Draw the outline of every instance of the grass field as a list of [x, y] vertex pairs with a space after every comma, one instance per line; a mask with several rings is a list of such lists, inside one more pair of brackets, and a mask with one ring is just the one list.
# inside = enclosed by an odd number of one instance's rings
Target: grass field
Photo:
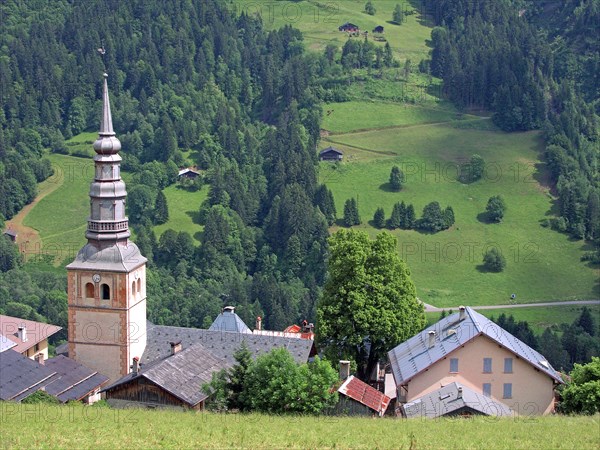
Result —
[[[348, 38], [347, 34], [338, 30], [339, 26], [347, 22], [353, 23], [369, 33], [378, 25], [384, 26], [385, 36], [396, 56], [401, 59], [410, 58], [415, 64], [426, 56], [428, 49], [425, 41], [430, 38], [431, 28], [423, 25], [423, 18], [411, 3], [405, 0], [375, 0], [376, 14], [371, 16], [363, 12], [366, 0], [320, 1], [306, 0], [302, 1], [288, 0], [273, 2], [265, 2], [253, 0], [234, 0], [232, 4], [239, 11], [244, 11], [250, 14], [260, 13], [264, 24], [269, 30], [289, 24], [302, 31], [307, 49], [321, 51], [328, 44], [332, 43], [342, 47]], [[415, 13], [405, 16], [405, 22], [400, 25], [392, 24], [392, 13], [397, 3], [406, 11]]]
[[257, 415], [218, 415], [207, 413], [192, 413], [139, 410], [114, 410], [107, 408], [72, 406], [23, 405], [0, 403], [0, 416], [2, 424], [2, 448], [261, 448], [369, 448], [440, 449], [597, 449], [600, 443], [597, 431], [600, 424], [600, 416], [582, 417], [569, 417], [557, 416], [534, 418], [519, 417], [502, 419], [491, 418], [419, 420], [325, 417], [288, 417]]
[[[542, 143], [538, 132], [510, 133], [477, 128], [475, 124], [488, 122], [478, 119], [471, 128], [461, 130], [460, 121], [448, 124], [424, 125], [333, 135], [324, 140], [321, 146], [336, 145], [353, 150], [348, 162], [340, 164], [321, 163], [320, 179], [332, 189], [340, 217], [345, 199], [357, 197], [363, 224], [359, 227], [373, 235], [379, 231], [368, 225], [377, 207], [383, 207], [388, 218], [395, 202], [402, 201], [413, 204], [419, 217], [425, 204], [438, 200], [442, 206], [452, 205], [457, 222], [450, 230], [431, 235], [413, 231], [392, 231], [399, 241], [401, 255], [411, 268], [419, 296], [424, 301], [439, 307], [467, 305], [504, 304], [514, 292], [519, 303], [586, 298], [598, 298], [598, 268], [592, 268], [579, 260], [584, 244], [542, 227], [540, 223], [554, 207], [554, 202], [545, 183], [547, 176], [545, 167], [539, 160]], [[486, 172], [483, 180], [470, 185], [456, 182], [457, 166], [465, 162], [475, 152], [486, 160]], [[490, 196], [502, 194], [509, 208], [502, 224], [486, 224], [481, 215]], [[499, 248], [507, 259], [507, 268], [501, 273], [487, 273], [481, 269], [483, 251], [492, 246]], [[398, 193], [390, 191], [387, 185], [392, 165], [398, 165], [406, 175], [406, 186]]]
[[177, 184], [168, 187], [163, 191], [167, 199], [169, 214], [169, 222], [155, 227], [155, 232], [158, 239], [162, 233], [168, 229], [173, 229], [176, 231], [183, 231], [187, 232], [199, 242], [200, 240], [200, 233], [204, 227], [198, 223], [197, 217], [201, 204], [207, 198], [209, 187], [207, 185], [197, 192], [190, 192], [182, 188]]
[[55, 171], [54, 175], [44, 183], [54, 183], [60, 185], [53, 192], [42, 199], [39, 203], [35, 205], [24, 219], [24, 225], [32, 228], [37, 231], [42, 242], [41, 247], [35, 248], [33, 252], [39, 252], [43, 254], [52, 255], [57, 263], [72, 259], [85, 242], [85, 233], [89, 212], [89, 184], [93, 180], [94, 172], [93, 160], [89, 159], [51, 153], [48, 157], [51, 161]]

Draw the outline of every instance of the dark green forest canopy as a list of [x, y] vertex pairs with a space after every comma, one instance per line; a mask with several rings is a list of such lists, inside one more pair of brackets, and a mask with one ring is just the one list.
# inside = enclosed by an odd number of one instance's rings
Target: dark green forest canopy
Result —
[[[301, 33], [289, 26], [267, 32], [258, 17], [234, 16], [226, 3], [214, 0], [165, 2], [156, 0], [112, 1], [6, 1], [0, 6], [3, 26], [0, 45], [0, 83], [3, 92], [0, 113], [0, 213], [9, 218], [36, 196], [36, 182], [48, 177], [52, 168], [41, 157], [44, 147], [57, 152], [66, 152], [64, 140], [83, 131], [98, 129], [102, 72], [108, 72], [115, 128], [123, 146], [123, 167], [133, 173], [129, 189], [128, 213], [143, 252], [150, 258], [149, 293], [149, 318], [156, 322], [200, 327], [211, 321], [225, 303], [238, 305], [238, 313], [251, 324], [257, 314], [265, 316], [265, 326], [276, 330], [314, 315], [314, 305], [323, 281], [328, 221], [315, 205], [317, 159], [315, 151], [322, 112], [312, 86], [331, 63], [322, 56], [305, 53]], [[189, 150], [211, 186], [207, 204], [196, 206], [207, 235], [197, 238], [204, 244], [196, 248], [189, 233], [165, 232], [157, 242], [151, 226], [165, 220], [164, 214], [149, 213], [162, 201], [159, 191], [176, 180], [176, 168], [186, 161], [182, 153]]]
[[492, 109], [496, 125], [507, 131], [543, 129], [547, 145], [546, 158], [559, 198], [558, 207], [561, 219], [555, 228], [568, 232], [577, 239], [597, 240], [600, 236], [600, 208], [599, 204], [600, 172], [598, 167], [600, 147], [598, 112], [600, 105], [600, 39], [598, 31], [600, 20], [600, 0], [535, 1], [523, 0], [424, 0], [424, 6], [437, 25], [432, 32], [431, 70], [433, 75], [443, 78], [445, 94], [460, 107]]

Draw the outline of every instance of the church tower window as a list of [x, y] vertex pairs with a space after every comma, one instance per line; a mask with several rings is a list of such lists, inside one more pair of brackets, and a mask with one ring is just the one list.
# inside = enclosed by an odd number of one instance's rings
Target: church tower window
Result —
[[86, 298], [94, 298], [94, 285], [91, 283], [87, 283], [85, 287], [85, 293]]
[[101, 287], [101, 298], [104, 300], [110, 300], [110, 287], [106, 284], [102, 284]]

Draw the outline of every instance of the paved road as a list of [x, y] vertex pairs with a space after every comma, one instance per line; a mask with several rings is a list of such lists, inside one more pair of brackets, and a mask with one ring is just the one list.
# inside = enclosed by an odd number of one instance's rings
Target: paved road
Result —
[[[472, 308], [476, 310], [513, 308], [534, 307], [559, 306], [586, 305], [600, 305], [600, 300], [577, 300], [573, 301], [568, 301], [550, 302], [538, 303], [516, 304], [497, 305], [477, 306], [472, 306]], [[451, 309], [454, 311], [458, 311], [458, 306], [454, 307], [440, 308], [424, 303], [425, 307], [425, 312], [440, 312], [443, 310], [447, 311]]]

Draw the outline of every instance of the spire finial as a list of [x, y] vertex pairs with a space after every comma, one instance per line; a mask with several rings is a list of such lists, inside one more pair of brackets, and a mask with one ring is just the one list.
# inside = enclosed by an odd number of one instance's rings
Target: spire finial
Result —
[[103, 94], [103, 101], [102, 116], [100, 129], [99, 136], [114, 136], [115, 134], [113, 129], [111, 112], [109, 95], [108, 90], [108, 86], [107, 82], [108, 74], [104, 72], [103, 77], [104, 77]]

